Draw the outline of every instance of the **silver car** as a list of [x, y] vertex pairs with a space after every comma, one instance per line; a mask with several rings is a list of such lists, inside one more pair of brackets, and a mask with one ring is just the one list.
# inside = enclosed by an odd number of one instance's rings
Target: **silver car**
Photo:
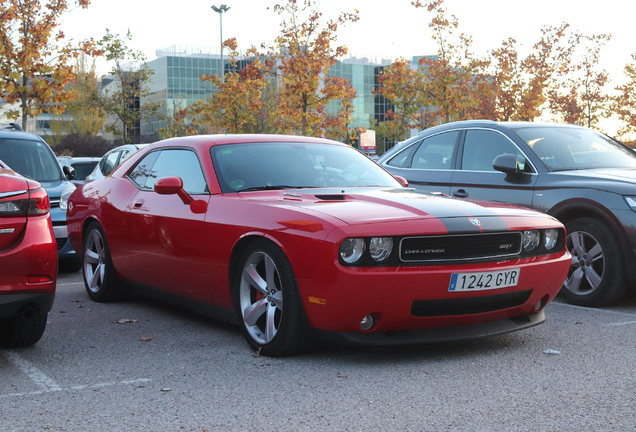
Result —
[[91, 174], [86, 177], [86, 182], [90, 181], [105, 178], [117, 167], [138, 150], [148, 145], [149, 144], [127, 144], [125, 145], [119, 146], [109, 151], [102, 157], [100, 161], [95, 167]]

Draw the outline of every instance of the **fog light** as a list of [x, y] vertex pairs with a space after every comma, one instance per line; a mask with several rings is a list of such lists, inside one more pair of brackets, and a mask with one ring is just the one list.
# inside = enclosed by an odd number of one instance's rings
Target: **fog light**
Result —
[[549, 295], [545, 295], [537, 304], [535, 307], [535, 312], [537, 312], [539, 311], [546, 306], [549, 300]]
[[360, 324], [360, 327], [362, 331], [366, 331], [370, 330], [373, 326], [374, 325], [374, 321], [373, 316], [370, 314], [365, 316], [362, 320]]

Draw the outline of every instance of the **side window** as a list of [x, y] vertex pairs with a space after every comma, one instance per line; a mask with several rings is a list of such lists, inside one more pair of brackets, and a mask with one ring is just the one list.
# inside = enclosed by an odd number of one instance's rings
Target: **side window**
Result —
[[118, 165], [120, 165], [132, 155], [133, 153], [131, 150], [125, 149], [121, 152], [121, 156], [119, 162], [118, 160]]
[[419, 145], [414, 144], [401, 151], [387, 162], [387, 165], [395, 167], [400, 168], [407, 166], [408, 162], [410, 161], [410, 157], [413, 153], [413, 150]]
[[146, 179], [142, 189], [149, 190], [154, 190], [154, 184], [158, 179], [169, 176], [176, 176], [182, 178], [184, 190], [190, 194], [204, 194], [209, 192], [202, 170], [199, 160], [195, 152], [187, 150], [175, 149], [162, 150], [158, 155], [150, 171], [145, 175]]
[[[515, 144], [501, 133], [494, 131], [474, 129], [476, 130], [467, 130], [464, 146], [462, 160], [462, 170], [491, 171], [495, 171], [492, 165], [495, 158], [502, 154], [514, 154], [518, 161], [525, 160], [524, 156]], [[525, 166], [529, 169], [529, 164]]]
[[121, 152], [113, 152], [104, 159], [103, 160], [101, 165], [100, 163], [100, 168], [104, 176], [108, 176], [117, 166], [117, 161]]
[[155, 151], [147, 154], [144, 158], [140, 160], [134, 168], [128, 175], [128, 178], [136, 184], [140, 189], [144, 189], [144, 186], [150, 177], [154, 177], [156, 181], [156, 176], [157, 175], [153, 174], [152, 168], [156, 160], [160, 153], [160, 151]]
[[414, 155], [412, 161], [411, 168], [416, 169], [450, 169], [454, 150], [457, 142], [459, 130], [435, 135], [424, 140]]

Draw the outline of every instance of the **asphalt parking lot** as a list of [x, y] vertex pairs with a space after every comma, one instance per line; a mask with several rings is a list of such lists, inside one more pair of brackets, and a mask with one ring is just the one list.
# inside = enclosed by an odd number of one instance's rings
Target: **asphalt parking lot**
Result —
[[116, 305], [92, 303], [84, 291], [81, 273], [59, 275], [57, 295], [43, 339], [33, 347], [0, 351], [0, 431], [175, 431], [314, 430], [371, 431], [382, 430], [425, 431], [631, 431], [636, 429], [636, 367], [636, 296], [631, 296], [613, 308], [591, 309], [567, 305], [557, 301], [548, 306], [546, 324], [521, 332], [466, 342], [391, 348], [365, 348], [320, 344], [304, 355], [288, 358], [266, 358], [252, 353], [237, 327], [137, 296]]

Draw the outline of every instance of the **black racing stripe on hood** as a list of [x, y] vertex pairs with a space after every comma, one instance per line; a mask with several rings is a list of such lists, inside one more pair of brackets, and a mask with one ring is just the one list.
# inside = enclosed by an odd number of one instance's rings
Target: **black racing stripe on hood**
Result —
[[[441, 218], [440, 220], [448, 230], [449, 234], [458, 233], [469, 233], [492, 232], [504, 232], [508, 231], [508, 227], [501, 217], [497, 216], [480, 217], [476, 218], [467, 216], [465, 217]], [[471, 222], [472, 219], [475, 223]]]
[[433, 195], [424, 192], [414, 191], [386, 190], [376, 194], [370, 195], [375, 198], [387, 199], [407, 208], [415, 209], [439, 219], [452, 218], [461, 218], [465, 216], [468, 223], [467, 218], [475, 217], [484, 219], [488, 218], [499, 219], [501, 226], [505, 226], [499, 215], [488, 208], [478, 204], [467, 201], [452, 198]]
[[478, 204], [462, 200], [431, 195], [424, 192], [391, 190], [385, 191], [375, 196], [382, 197], [383, 194], [389, 199], [402, 205], [410, 207], [432, 215], [445, 225], [449, 233], [508, 232], [508, 226], [498, 214], [489, 209]]

